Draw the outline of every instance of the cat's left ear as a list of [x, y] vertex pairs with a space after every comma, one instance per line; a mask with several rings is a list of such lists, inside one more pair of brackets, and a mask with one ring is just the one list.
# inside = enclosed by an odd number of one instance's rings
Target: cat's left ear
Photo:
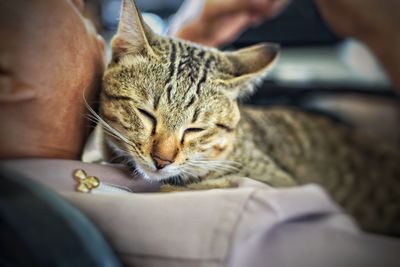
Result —
[[225, 52], [225, 56], [230, 62], [233, 68], [234, 77], [227, 80], [222, 81], [225, 90], [229, 97], [236, 99], [251, 94], [254, 90], [257, 84], [261, 82], [269, 72], [278, 58], [280, 50], [280, 45], [269, 43], [263, 43], [233, 52]]
[[156, 38], [156, 34], [152, 32], [152, 31], [148, 25], [146, 25], [136, 4], [134, 0], [123, 0], [122, 3], [120, 19], [117, 33], [111, 42], [112, 49], [113, 53], [113, 58], [117, 58], [123, 55], [128, 54], [140, 54], [146, 52], [152, 53], [152, 49], [150, 44], [152, 39]]

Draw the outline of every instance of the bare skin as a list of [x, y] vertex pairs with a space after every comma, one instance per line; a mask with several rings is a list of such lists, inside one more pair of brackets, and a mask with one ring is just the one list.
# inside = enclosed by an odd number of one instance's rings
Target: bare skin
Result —
[[284, 8], [290, 0], [254, 0], [250, 1], [234, 0], [206, 0], [200, 13], [196, 16], [188, 23], [177, 32], [177, 37], [210, 46], [220, 46], [231, 42], [238, 37], [238, 35], [248, 28], [260, 24], [263, 20], [277, 16]]
[[83, 95], [89, 100], [94, 99], [104, 66], [103, 57], [103, 50], [104, 42], [91, 25], [81, 14], [84, 8], [83, 1], [77, 0], [72, 1], [66, 0], [59, 1], [43, 0], [23, 1], [0, 1], [0, 71], [0, 120], [2, 125], [0, 133], [0, 158], [25, 158], [32, 157], [78, 159], [88, 132]]
[[[326, 21], [332, 29], [342, 36], [356, 38], [365, 43], [371, 49], [381, 62], [396, 88], [400, 90], [400, 30], [399, 32], [400, 1], [395, 0], [315, 0], [318, 7]], [[289, 1], [279, 0], [241, 1], [237, 0], [204, 0], [203, 10], [189, 22], [176, 32], [178, 37], [211, 46], [219, 46], [231, 42], [246, 29], [264, 20], [277, 16]]]
[[365, 43], [374, 53], [379, 59], [392, 81], [398, 92], [400, 92], [400, 32], [398, 29], [400, 24], [399, 20], [400, 14], [400, 1], [396, 0], [325, 0], [316, 0], [320, 10], [327, 23], [339, 34], [346, 37], [354, 37]]

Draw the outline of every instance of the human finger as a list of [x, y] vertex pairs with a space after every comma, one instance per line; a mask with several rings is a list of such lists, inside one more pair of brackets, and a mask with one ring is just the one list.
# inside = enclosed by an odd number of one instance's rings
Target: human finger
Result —
[[234, 40], [246, 29], [252, 24], [252, 15], [245, 13], [239, 13], [241, 14], [227, 16], [219, 21], [218, 27], [225, 29], [222, 31], [218, 31], [218, 34], [213, 37], [215, 38], [210, 39], [207, 45], [212, 46], [218, 46], [229, 43]]
[[263, 6], [255, 10], [255, 11], [260, 17], [264, 17], [265, 19], [270, 18], [272, 18], [278, 16], [288, 5], [291, 1], [289, 0], [270, 0], [265, 3], [267, 4]]
[[237, 13], [243, 12], [254, 13], [259, 13], [261, 14], [266, 13], [270, 13], [271, 8], [276, 9], [276, 7], [283, 6], [284, 2], [286, 2], [289, 0], [250, 0], [246, 1], [240, 0], [207, 0], [205, 3], [205, 9], [204, 15], [211, 17], [222, 16]]

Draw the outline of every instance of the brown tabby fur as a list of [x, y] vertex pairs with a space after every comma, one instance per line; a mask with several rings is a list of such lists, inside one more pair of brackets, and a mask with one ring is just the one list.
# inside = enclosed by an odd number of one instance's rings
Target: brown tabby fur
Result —
[[[275, 187], [283, 187], [309, 183], [317, 183], [323, 186], [348, 213], [354, 216], [364, 229], [375, 232], [400, 235], [400, 154], [395, 150], [355, 134], [346, 128], [323, 117], [282, 108], [266, 108], [238, 107], [237, 99], [251, 92], [257, 83], [267, 72], [277, 57], [279, 48], [275, 45], [264, 44], [233, 52], [224, 52], [156, 35], [143, 23], [139, 12], [133, 0], [124, 0], [118, 33], [112, 41], [113, 58], [104, 76], [104, 88], [102, 94], [100, 121], [107, 134], [107, 142], [113, 150], [134, 162], [137, 171], [148, 179], [170, 182], [163, 186], [163, 191], [193, 189], [201, 189], [233, 186], [228, 177], [237, 176], [246, 176], [263, 182]], [[171, 184], [176, 179], [183, 182], [180, 186]]]

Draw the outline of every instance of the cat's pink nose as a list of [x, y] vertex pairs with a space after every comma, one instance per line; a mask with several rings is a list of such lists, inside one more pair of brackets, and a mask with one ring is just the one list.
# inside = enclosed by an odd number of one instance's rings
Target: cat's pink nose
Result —
[[170, 160], [161, 158], [157, 155], [151, 154], [153, 155], [151, 155], [156, 167], [158, 170], [162, 169], [167, 166], [173, 163], [173, 160]]

